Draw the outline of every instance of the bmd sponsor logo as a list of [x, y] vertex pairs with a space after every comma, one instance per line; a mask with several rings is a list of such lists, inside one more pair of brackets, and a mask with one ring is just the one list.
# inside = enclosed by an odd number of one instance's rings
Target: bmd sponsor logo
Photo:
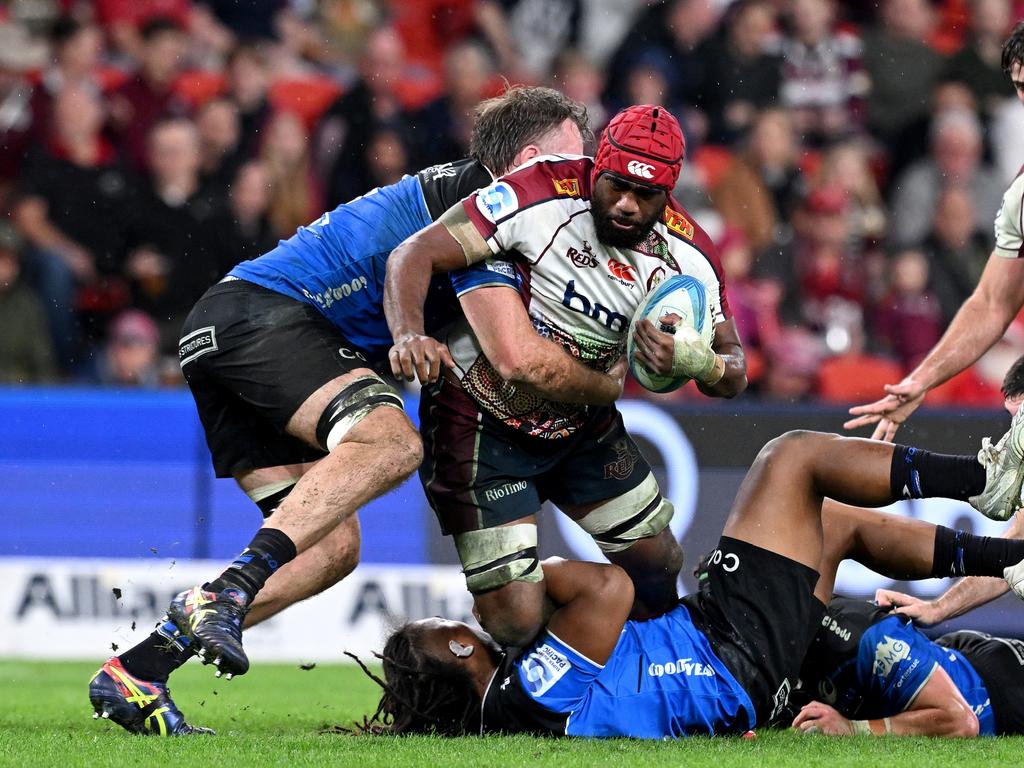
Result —
[[592, 301], [584, 295], [576, 291], [574, 279], [567, 282], [562, 302], [563, 306], [574, 311], [585, 315], [597, 321], [613, 332], [624, 332], [630, 323], [628, 317], [609, 308], [596, 301]]

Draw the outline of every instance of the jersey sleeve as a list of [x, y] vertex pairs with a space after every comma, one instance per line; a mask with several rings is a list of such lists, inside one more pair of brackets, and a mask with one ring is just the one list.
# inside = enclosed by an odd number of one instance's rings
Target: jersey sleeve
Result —
[[862, 637], [858, 656], [857, 673], [859, 686], [868, 693], [866, 698], [891, 705], [894, 711], [901, 712], [908, 708], [931, 677], [938, 665], [932, 653], [930, 641], [909, 623], [898, 617], [893, 616], [882, 621], [868, 629]]
[[486, 287], [509, 287], [518, 291], [522, 282], [522, 278], [511, 261], [489, 258], [465, 268], [450, 273], [451, 280], [456, 296], [460, 297], [476, 289]]
[[721, 263], [717, 247], [711, 237], [702, 229], [672, 196], [664, 212], [663, 220], [674, 248], [679, 244], [688, 245], [695, 249], [704, 257], [710, 270], [702, 279], [708, 291], [712, 318], [715, 325], [726, 321], [732, 316], [728, 300], [725, 273]]
[[581, 197], [582, 161], [553, 156], [538, 159], [503, 177], [471, 195], [462, 202], [463, 210], [471, 225], [487, 244], [493, 254], [516, 251], [528, 259], [538, 259], [544, 250], [534, 247], [539, 233], [552, 232], [569, 217], [565, 207]]
[[550, 632], [546, 630], [534, 645], [525, 651], [516, 659], [515, 667], [520, 687], [534, 701], [549, 711], [560, 713], [569, 713], [579, 709], [588, 695], [590, 688], [604, 667], [587, 658]]
[[995, 219], [995, 254], [1007, 258], [1019, 258], [1024, 257], [1024, 236], [1022, 232], [1024, 228], [1024, 168], [1016, 178], [1004, 194], [1000, 208]]

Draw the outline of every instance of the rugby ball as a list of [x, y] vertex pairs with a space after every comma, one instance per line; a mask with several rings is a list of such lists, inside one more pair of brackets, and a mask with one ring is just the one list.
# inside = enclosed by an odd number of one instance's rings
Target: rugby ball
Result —
[[634, 378], [647, 390], [658, 393], [674, 391], [688, 382], [690, 378], [683, 376], [675, 378], [654, 373], [635, 360], [636, 347], [635, 338], [635, 325], [646, 317], [658, 328], [660, 318], [668, 314], [676, 314], [680, 319], [674, 328], [678, 329], [689, 326], [697, 331], [705, 342], [710, 345], [714, 336], [714, 330], [709, 302], [704, 284], [698, 279], [689, 275], [675, 275], [665, 280], [640, 303], [630, 323], [627, 341], [627, 357], [630, 370]]

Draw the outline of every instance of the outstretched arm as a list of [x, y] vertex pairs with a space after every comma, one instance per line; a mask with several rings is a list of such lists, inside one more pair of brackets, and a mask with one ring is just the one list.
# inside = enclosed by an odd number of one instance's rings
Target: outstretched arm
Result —
[[999, 340], [1024, 303], [1024, 259], [1013, 259], [993, 254], [989, 259], [979, 284], [957, 313], [943, 337], [922, 362], [899, 384], [885, 386], [887, 395], [876, 402], [851, 408], [850, 413], [856, 417], [843, 424], [847, 430], [876, 423], [872, 438], [891, 441], [899, 427], [920, 405], [928, 390], [948, 380], [974, 363]]
[[540, 336], [536, 331], [517, 291], [509, 286], [481, 287], [461, 295], [460, 302], [483, 352], [503, 379], [517, 385], [524, 385], [549, 400], [600, 405], [611, 404], [621, 395], [626, 366], [621, 361], [607, 374], [589, 368], [565, 351], [555, 342]]
[[945, 671], [936, 665], [930, 678], [906, 710], [890, 717], [868, 720], [849, 720], [832, 707], [821, 702], [814, 701], [804, 706], [793, 722], [793, 728], [805, 732], [842, 736], [863, 735], [882, 736], [886, 735], [907, 736], [919, 735], [941, 737], [974, 737], [978, 735], [979, 723], [971, 708]]
[[614, 649], [633, 605], [633, 585], [624, 570], [615, 565], [550, 558], [543, 561], [544, 581], [547, 595], [556, 607], [547, 626], [553, 634], [597, 664], [605, 664]]

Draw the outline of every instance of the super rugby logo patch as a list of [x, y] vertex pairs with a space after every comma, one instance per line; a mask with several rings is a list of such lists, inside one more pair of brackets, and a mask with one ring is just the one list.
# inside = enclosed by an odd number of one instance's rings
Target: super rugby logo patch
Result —
[[522, 663], [522, 668], [524, 687], [533, 697], [538, 698], [542, 696], [556, 684], [571, 668], [571, 664], [567, 658], [549, 645], [545, 644], [538, 647], [527, 656]]
[[480, 191], [477, 196], [477, 208], [490, 221], [495, 223], [500, 219], [512, 213], [518, 209], [518, 199], [515, 192], [509, 184], [499, 181], [487, 188]]

